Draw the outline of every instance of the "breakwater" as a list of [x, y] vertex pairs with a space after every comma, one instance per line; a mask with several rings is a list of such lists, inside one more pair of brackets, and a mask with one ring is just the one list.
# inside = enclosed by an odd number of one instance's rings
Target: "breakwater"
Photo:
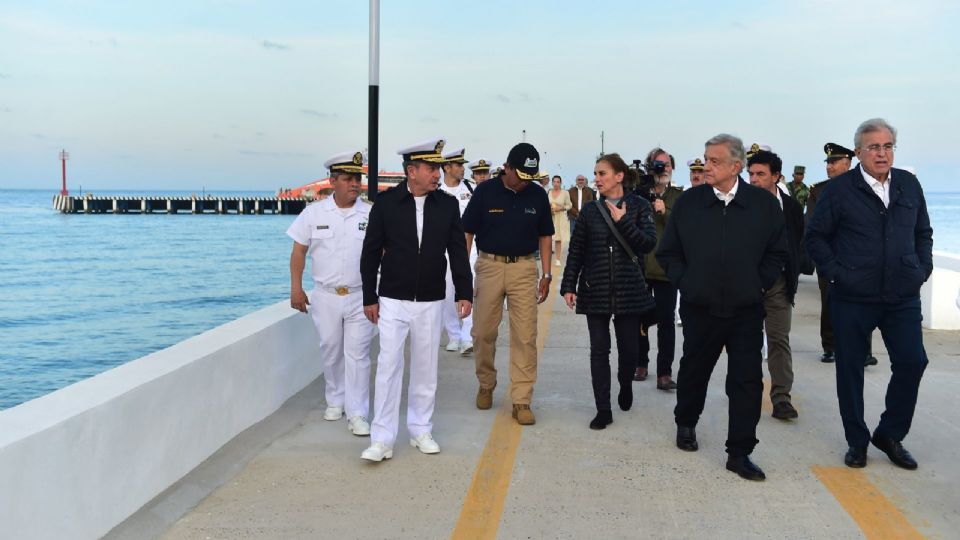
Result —
[[175, 214], [179, 213], [194, 214], [298, 214], [312, 201], [304, 198], [250, 197], [231, 197], [209, 196], [202, 197], [138, 196], [111, 196], [99, 197], [90, 195], [81, 197], [58, 195], [53, 196], [53, 208], [62, 213], [106, 214]]

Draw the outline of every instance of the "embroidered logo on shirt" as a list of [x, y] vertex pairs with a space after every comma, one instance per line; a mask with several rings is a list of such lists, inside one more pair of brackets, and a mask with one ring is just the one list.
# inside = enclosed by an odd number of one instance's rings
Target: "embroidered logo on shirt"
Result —
[[461, 193], [459, 196], [460, 200], [468, 200], [471, 198], [471, 194], [469, 193]]
[[365, 231], [367, 227], [368, 223], [367, 221], [363, 221], [358, 224], [358, 230], [363, 231]]
[[318, 230], [325, 230], [329, 229], [329, 225], [317, 225], [316, 228]]
[[528, 214], [536, 215], [536, 209], [532, 208], [525, 208], [525, 213]]

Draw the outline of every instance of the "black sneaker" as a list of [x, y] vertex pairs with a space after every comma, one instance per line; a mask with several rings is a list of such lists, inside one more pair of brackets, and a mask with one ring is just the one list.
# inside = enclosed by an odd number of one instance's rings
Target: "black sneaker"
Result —
[[820, 361], [824, 363], [833, 363], [835, 360], [835, 356], [833, 352], [831, 351], [826, 351], [820, 356]]
[[791, 403], [786, 401], [773, 404], [773, 408], [772, 417], [781, 420], [789, 420], [798, 418], [798, 413]]

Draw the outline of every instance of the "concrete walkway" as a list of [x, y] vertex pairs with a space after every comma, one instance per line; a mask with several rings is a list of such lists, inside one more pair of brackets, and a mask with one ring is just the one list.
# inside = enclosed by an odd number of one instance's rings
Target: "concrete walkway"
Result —
[[[473, 404], [477, 385], [472, 360], [442, 351], [434, 434], [443, 452], [429, 457], [408, 446], [403, 426], [393, 460], [374, 465], [358, 458], [370, 440], [349, 435], [344, 422], [322, 421], [322, 385], [314, 384], [291, 405], [276, 416], [288, 418], [285, 429], [254, 427], [110, 536], [139, 538], [176, 520], [161, 536], [167, 539], [314, 538], [813, 538], [957, 538], [960, 530], [960, 454], [960, 422], [954, 414], [960, 407], [960, 333], [927, 331], [924, 338], [931, 362], [924, 379], [912, 433], [905, 442], [921, 465], [914, 473], [896, 468], [877, 450], [870, 448], [868, 468], [852, 471], [841, 463], [845, 447], [836, 401], [833, 365], [819, 363], [818, 304], [815, 280], [803, 278], [792, 333], [795, 377], [794, 398], [800, 420], [787, 423], [772, 419], [767, 399], [759, 428], [760, 444], [752, 457], [767, 472], [767, 482], [749, 483], [724, 469], [727, 400], [724, 394], [725, 358], [717, 365], [698, 432], [701, 451], [689, 454], [674, 448], [673, 394], [656, 390], [654, 378], [634, 384], [635, 404], [630, 412], [620, 412], [614, 403], [614, 424], [600, 432], [587, 429], [594, 412], [589, 374], [586, 320], [568, 310], [553, 291], [541, 314], [541, 330], [546, 330], [534, 403], [537, 425], [520, 429], [507, 417], [506, 325], [502, 328], [497, 361], [501, 374], [493, 411], [477, 411]], [[867, 369], [866, 396], [868, 424], [877, 424], [890, 366], [878, 332], [874, 348], [881, 364]], [[181, 517], [178, 509], [191, 499], [203, 501]]]

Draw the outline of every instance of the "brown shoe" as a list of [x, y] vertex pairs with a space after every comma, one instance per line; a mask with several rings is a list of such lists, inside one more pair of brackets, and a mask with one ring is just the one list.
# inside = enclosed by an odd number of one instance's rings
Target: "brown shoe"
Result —
[[493, 394], [494, 388], [486, 388], [480, 387], [477, 395], [476, 402], [476, 408], [483, 410], [489, 410], [492, 406], [493, 398]]
[[663, 376], [657, 378], [657, 389], [667, 391], [671, 390], [675, 390], [677, 387], [676, 383], [672, 380], [671, 376]]
[[523, 425], [531, 425], [535, 424], [535, 418], [528, 404], [514, 404], [512, 414], [513, 418], [517, 420], [518, 424]]
[[648, 368], [644, 367], [638, 367], [635, 372], [634, 381], [646, 381], [648, 374]]

